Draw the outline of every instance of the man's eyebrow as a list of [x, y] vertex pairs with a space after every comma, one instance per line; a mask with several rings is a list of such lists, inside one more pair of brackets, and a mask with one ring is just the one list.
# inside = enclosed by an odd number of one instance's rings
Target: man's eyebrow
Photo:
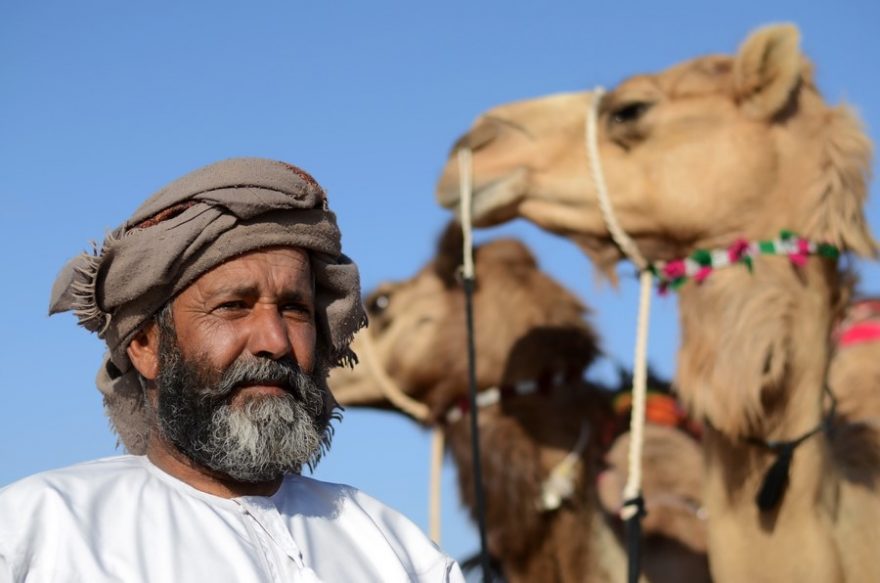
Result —
[[312, 304], [314, 303], [314, 294], [311, 289], [306, 290], [289, 290], [282, 292], [279, 296], [279, 300], [282, 302], [296, 302]]
[[[230, 284], [220, 284], [208, 290], [206, 294], [209, 297], [220, 297], [224, 296], [233, 297], [252, 297], [257, 296], [261, 293], [259, 289], [256, 285], [228, 283]], [[286, 302], [306, 302], [310, 303], [314, 301], [314, 290], [310, 287], [306, 289], [290, 289], [282, 291], [279, 295], [279, 301]]]

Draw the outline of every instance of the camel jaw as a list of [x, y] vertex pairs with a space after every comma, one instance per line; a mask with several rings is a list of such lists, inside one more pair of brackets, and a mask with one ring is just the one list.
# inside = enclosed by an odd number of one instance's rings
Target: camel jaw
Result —
[[[506, 222], [515, 218], [518, 205], [527, 195], [527, 168], [519, 167], [502, 176], [481, 181], [477, 175], [472, 191], [472, 220], [476, 226], [489, 226]], [[460, 219], [460, 193], [457, 169], [453, 172], [446, 171], [440, 179], [436, 194], [437, 202], [442, 206], [455, 212]]]
[[336, 401], [344, 407], [353, 406], [376, 406], [382, 403], [385, 398], [378, 386], [365, 374], [363, 364], [353, 369], [339, 367], [331, 370], [328, 379], [328, 385]]

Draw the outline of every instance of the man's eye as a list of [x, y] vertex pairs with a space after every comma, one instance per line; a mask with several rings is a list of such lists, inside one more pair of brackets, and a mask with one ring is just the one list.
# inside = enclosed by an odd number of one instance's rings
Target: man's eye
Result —
[[245, 302], [239, 300], [237, 301], [232, 301], [224, 302], [220, 304], [216, 307], [217, 310], [228, 311], [245, 309], [246, 307]]
[[611, 113], [610, 118], [612, 123], [621, 124], [630, 123], [638, 120], [651, 106], [651, 104], [646, 102], [632, 102], [616, 109]]
[[281, 306], [281, 311], [287, 313], [306, 314], [310, 315], [312, 310], [310, 306], [305, 304], [297, 303], [289, 303]]

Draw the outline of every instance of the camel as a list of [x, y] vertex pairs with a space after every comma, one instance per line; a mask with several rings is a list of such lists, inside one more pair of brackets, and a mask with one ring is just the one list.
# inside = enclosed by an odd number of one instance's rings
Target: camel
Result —
[[[480, 410], [480, 442], [487, 507], [487, 538], [490, 554], [497, 559], [508, 582], [622, 581], [625, 576], [625, 557], [618, 528], [600, 508], [594, 486], [603, 449], [600, 438], [614, 417], [608, 393], [583, 381], [583, 372], [599, 352], [597, 337], [584, 318], [585, 305], [541, 271], [529, 250], [515, 240], [500, 240], [478, 247], [475, 254], [477, 280], [475, 303], [478, 386], [482, 395], [498, 386], [507, 397]], [[444, 423], [451, 456], [457, 465], [461, 498], [475, 517], [474, 488], [469, 418], [460, 406], [467, 394], [467, 365], [465, 348], [464, 295], [456, 274], [462, 251], [458, 228], [446, 231], [435, 259], [409, 280], [380, 286], [365, 299], [371, 324], [355, 338], [353, 346], [363, 361], [353, 369], [338, 369], [331, 374], [330, 387], [341, 405], [394, 409], [371, 373], [364, 335], [369, 334], [378, 363], [406, 394], [429, 407], [428, 424]], [[679, 581], [681, 573], [689, 573], [689, 581], [708, 581], [708, 567], [703, 549], [689, 543], [702, 533], [681, 532], [694, 526], [680, 521], [666, 525], [660, 516], [646, 549], [646, 572], [649, 581]], [[548, 478], [570, 452], [575, 453], [570, 492], [554, 502], [545, 495]], [[667, 482], [646, 488], [646, 499], [662, 501], [677, 495], [677, 484]], [[660, 456], [667, 460], [693, 455], [693, 448], [667, 449]], [[540, 388], [537, 393], [511, 395], [524, 387]]]
[[[710, 518], [708, 547], [712, 574], [716, 581], [880, 581], [880, 507], [876, 483], [878, 442], [868, 424], [833, 424], [826, 419], [833, 409], [824, 389], [829, 380], [830, 326], [848, 297], [848, 279], [835, 258], [812, 254], [807, 241], [832, 243], [842, 251], [874, 258], [878, 250], [863, 214], [872, 148], [855, 114], [847, 107], [826, 105], [814, 83], [811, 63], [801, 54], [797, 27], [781, 23], [751, 33], [734, 56], [714, 55], [691, 60], [657, 73], [629, 77], [602, 98], [599, 113], [598, 149], [611, 199], [619, 221], [649, 261], [657, 263], [686, 257], [715, 258], [700, 251], [714, 250], [743, 264], [704, 273], [678, 288], [681, 334], [676, 385], [689, 411], [707, 424], [704, 437], [705, 503]], [[575, 242], [610, 276], [621, 255], [601, 217], [594, 178], [588, 167], [583, 129], [595, 91], [556, 95], [499, 106], [483, 114], [455, 146], [473, 149], [474, 224], [488, 227], [520, 216]], [[451, 156], [436, 188], [439, 203], [452, 209], [458, 205], [458, 166]], [[779, 237], [797, 245], [790, 257], [760, 254], [743, 260], [743, 240], [756, 243]], [[789, 471], [763, 443], [793, 440], [814, 430], [793, 452]], [[833, 385], [841, 404], [849, 399], [848, 386]]]

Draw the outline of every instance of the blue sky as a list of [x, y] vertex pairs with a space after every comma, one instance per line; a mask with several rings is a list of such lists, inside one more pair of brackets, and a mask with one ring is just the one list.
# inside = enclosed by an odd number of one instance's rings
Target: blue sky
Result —
[[[5, 257], [3, 347], [0, 353], [0, 485], [37, 471], [116, 453], [93, 381], [102, 350], [100, 343], [74, 324], [72, 316], [46, 317], [50, 284], [65, 261], [127, 217], [145, 197], [170, 180], [206, 163], [238, 155], [268, 156], [301, 165], [326, 186], [343, 230], [345, 250], [361, 265], [365, 287], [413, 274], [431, 255], [434, 239], [449, 216], [433, 203], [433, 186], [451, 143], [485, 108], [511, 100], [614, 83], [633, 73], [656, 70], [701, 53], [732, 53], [751, 28], [783, 19], [801, 26], [804, 50], [816, 64], [818, 82], [830, 102], [846, 101], [856, 106], [875, 142], [880, 138], [880, 82], [878, 76], [880, 5], [874, 1], [823, 3], [797, 2], [539, 2], [483, 1], [331, 3], [275, 2], [81, 2], [4, 2], [0, 11], [0, 236]], [[318, 478], [355, 484], [425, 525], [429, 436], [407, 420], [391, 414], [349, 411], [338, 428], [332, 452], [317, 470]], [[634, 326], [635, 282], [627, 279], [618, 291], [596, 284], [590, 264], [570, 244], [522, 223], [477, 234], [480, 240], [502, 234], [519, 236], [534, 248], [544, 266], [596, 309], [594, 320], [610, 352], [629, 363]], [[444, 548], [459, 557], [476, 548], [476, 539], [458, 504], [452, 467], [445, 473]], [[654, 316], [650, 353], [656, 370], [671, 376], [678, 330], [673, 299], [662, 299]], [[880, 270], [860, 263], [865, 290], [880, 292]], [[872, 200], [868, 215], [875, 232], [880, 226], [880, 207]]]

